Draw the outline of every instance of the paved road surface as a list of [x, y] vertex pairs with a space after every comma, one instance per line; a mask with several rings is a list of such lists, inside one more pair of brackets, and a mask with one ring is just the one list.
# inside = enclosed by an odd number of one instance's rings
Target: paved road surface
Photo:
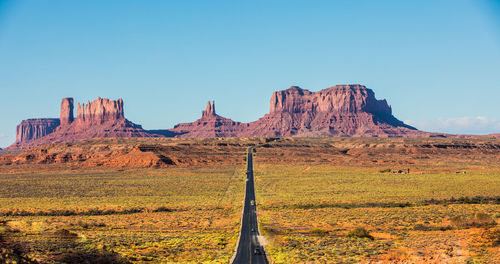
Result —
[[[247, 160], [247, 172], [246, 191], [241, 228], [240, 233], [240, 238], [235, 258], [232, 264], [244, 264], [263, 263], [267, 264], [267, 260], [263, 249], [259, 243], [258, 238], [259, 233], [257, 221], [256, 208], [255, 195], [253, 171], [253, 158], [252, 154], [253, 148], [249, 148]], [[259, 248], [261, 252], [260, 254], [256, 254], [255, 249]]]

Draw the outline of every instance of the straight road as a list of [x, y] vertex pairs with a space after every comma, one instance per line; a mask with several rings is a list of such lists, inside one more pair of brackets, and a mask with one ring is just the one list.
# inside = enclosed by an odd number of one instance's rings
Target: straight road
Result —
[[233, 264], [246, 264], [261, 263], [268, 264], [264, 250], [258, 239], [259, 234], [256, 210], [257, 205], [255, 199], [254, 179], [253, 170], [253, 154], [252, 154], [254, 147], [248, 149], [247, 164], [247, 172], [246, 189], [241, 229], [240, 232], [240, 239]]

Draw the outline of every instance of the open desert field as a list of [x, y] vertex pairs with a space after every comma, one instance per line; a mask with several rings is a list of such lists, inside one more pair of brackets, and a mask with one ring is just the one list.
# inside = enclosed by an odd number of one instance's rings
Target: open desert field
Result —
[[496, 139], [461, 139], [429, 138], [425, 139], [331, 138], [304, 139], [296, 138], [230, 138], [226, 139], [98, 139], [69, 144], [64, 143], [38, 147], [21, 153], [7, 154], [0, 157], [0, 230], [5, 252], [45, 263], [99, 262], [113, 263], [228, 263], [237, 243], [245, 184], [245, 156], [248, 146], [257, 145], [254, 161], [259, 222], [266, 241], [266, 251], [271, 261], [277, 263], [491, 263], [499, 261], [500, 230], [497, 225], [500, 218], [500, 141]]
[[500, 145], [498, 140], [461, 139], [377, 139], [350, 138], [346, 139], [288, 139], [257, 149], [255, 161], [256, 180], [261, 226], [266, 237], [268, 254], [275, 263], [497, 263], [500, 259], [500, 230], [497, 226], [500, 218]]
[[[33, 151], [42, 155], [63, 152], [66, 156], [80, 155], [79, 161], [52, 161], [27, 159], [0, 167], [0, 232], [6, 250], [1, 254], [19, 255], [44, 263], [145, 263], [227, 263], [233, 253], [239, 231], [244, 185], [245, 151], [247, 142], [227, 147], [235, 140], [175, 140], [153, 141], [132, 139], [128, 140], [105, 139], [78, 143], [71, 146], [65, 144], [46, 147]], [[170, 147], [177, 150], [169, 150], [169, 157], [180, 163], [154, 164], [148, 163], [159, 159], [156, 152], [137, 152], [138, 146], [153, 144], [159, 149]], [[123, 158], [124, 153], [133, 148], [132, 159], [126, 159], [122, 165], [112, 164], [100, 164], [101, 159]], [[128, 168], [130, 160], [138, 161], [142, 157], [149, 157], [147, 168]], [[17, 158], [36, 154], [12, 155]], [[93, 153], [88, 158], [85, 153]], [[227, 162], [218, 162], [224, 158]]]

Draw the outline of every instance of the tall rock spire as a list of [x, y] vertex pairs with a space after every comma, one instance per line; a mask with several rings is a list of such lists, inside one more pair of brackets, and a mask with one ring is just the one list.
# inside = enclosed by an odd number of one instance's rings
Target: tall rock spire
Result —
[[61, 103], [60, 118], [60, 124], [63, 125], [67, 125], [73, 122], [74, 118], [73, 113], [74, 104], [73, 106], [73, 98], [69, 97], [67, 98], [63, 98]]
[[215, 108], [215, 101], [209, 102], [208, 100], [206, 109], [203, 111], [202, 112], [202, 117], [214, 116], [216, 115]]

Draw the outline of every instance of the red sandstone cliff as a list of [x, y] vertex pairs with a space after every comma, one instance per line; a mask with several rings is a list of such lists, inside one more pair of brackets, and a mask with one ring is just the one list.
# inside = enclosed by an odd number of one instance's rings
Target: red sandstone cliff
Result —
[[206, 110], [202, 111], [202, 117], [199, 119], [191, 123], [182, 123], [177, 125], [172, 129], [168, 131], [173, 132], [176, 137], [234, 137], [238, 136], [247, 124], [243, 124], [221, 116], [216, 114], [215, 109], [215, 102], [210, 102], [210, 100], [207, 104]]
[[250, 123], [239, 123], [215, 114], [215, 106], [209, 102], [201, 118], [192, 123], [185, 123], [179, 124], [169, 131], [176, 133], [176, 137], [211, 137], [293, 136], [311, 137], [326, 136], [347, 136], [408, 137], [429, 136], [429, 135], [403, 123], [392, 115], [392, 110], [385, 100], [377, 100], [372, 90], [358, 84], [354, 85], [338, 85], [316, 92], [311, 92], [296, 86], [291, 87], [285, 90], [274, 92], [270, 101], [270, 112], [258, 120]]
[[83, 139], [107, 137], [223, 137], [266, 136], [295, 136], [299, 137], [340, 136], [395, 137], [414, 137], [445, 136], [441, 134], [433, 134], [420, 131], [403, 123], [392, 115], [392, 109], [385, 100], [377, 100], [373, 91], [362, 85], [337, 85], [317, 92], [313, 92], [294, 86], [285, 90], [274, 92], [270, 101], [270, 112], [258, 120], [250, 123], [240, 123], [216, 114], [215, 107], [215, 102], [208, 102], [206, 109], [202, 113], [201, 118], [191, 123], [183, 123], [176, 125], [173, 129], [145, 131], [142, 127], [127, 120], [124, 115], [123, 99], [113, 100], [99, 98], [86, 104], [77, 103], [77, 116], [75, 120], [73, 113], [74, 104], [72, 98], [63, 98], [61, 104], [60, 119], [34, 119], [24, 120], [17, 128], [16, 142], [8, 148], [26, 148], [43, 144], [61, 142], [75, 142]]
[[337, 85], [317, 92], [313, 92], [294, 86], [286, 90], [275, 92], [271, 98], [270, 113], [258, 120], [250, 123], [248, 129], [240, 134], [240, 136], [360, 136], [379, 136], [383, 137], [394, 136], [426, 136], [425, 133], [405, 124], [397, 119], [392, 114], [392, 110], [385, 100], [377, 100], [372, 90], [357, 84], [355, 85]]
[[73, 98], [63, 98], [61, 103], [60, 116], [60, 123], [63, 127], [64, 126], [68, 125], [74, 121], [73, 108], [74, 108], [73, 103]]
[[[8, 148], [28, 148], [34, 146], [45, 144], [61, 142], [73, 142], [85, 139], [109, 137], [156, 137], [160, 136], [146, 131], [139, 125], [132, 123], [124, 117], [123, 103], [123, 99], [113, 100], [99, 98], [86, 104], [82, 104], [78, 103], [77, 118], [73, 118], [73, 98], [62, 98], [60, 120], [54, 119], [40, 119], [43, 120], [51, 120], [55, 123], [57, 120], [57, 125], [50, 127], [50, 131], [42, 125], [30, 120], [23, 121], [18, 127], [17, 141]], [[29, 137], [23, 135], [23, 131], [28, 131]], [[31, 131], [34, 126], [37, 133]]]
[[53, 118], [40, 118], [38, 119], [30, 119], [24, 120], [17, 126], [16, 131], [16, 142], [25, 142], [35, 140], [53, 132], [59, 125], [60, 123], [59, 119]]

